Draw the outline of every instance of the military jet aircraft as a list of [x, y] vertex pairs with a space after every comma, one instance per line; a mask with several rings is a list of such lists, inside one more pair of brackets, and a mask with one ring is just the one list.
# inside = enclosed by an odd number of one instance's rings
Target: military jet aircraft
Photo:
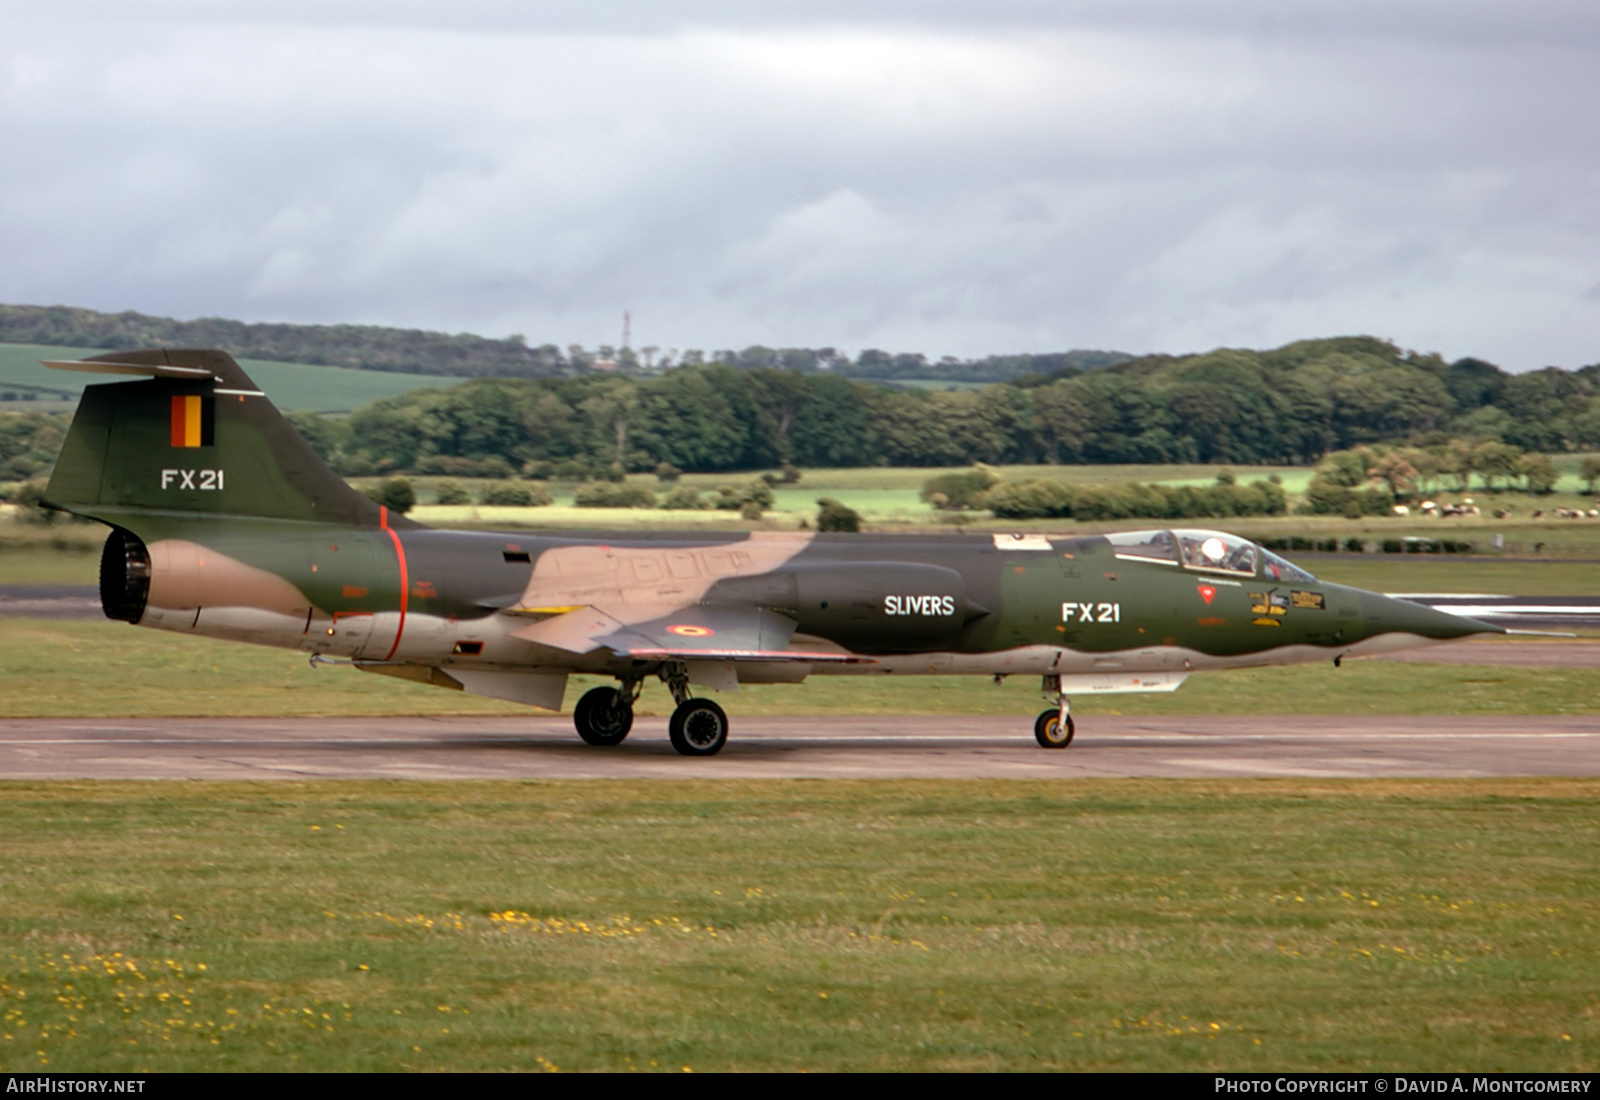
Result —
[[302, 650], [314, 661], [344, 661], [361, 670], [558, 710], [573, 672], [613, 677], [618, 686], [593, 688], [575, 703], [576, 732], [590, 745], [617, 745], [629, 734], [640, 689], [652, 676], [664, 682], [676, 703], [669, 725], [671, 744], [685, 756], [715, 755], [728, 739], [728, 718], [716, 701], [692, 695], [691, 684], [731, 693], [746, 683], [798, 683], [813, 675], [1040, 675], [1048, 703], [1033, 727], [1039, 745], [1064, 749], [1075, 736], [1068, 698], [1080, 693], [1173, 691], [1194, 671], [1343, 659], [1502, 630], [1497, 626], [1324, 581], [1246, 539], [1220, 532], [1179, 528], [1069, 538], [1039, 534], [881, 536], [773, 532], [599, 536], [430, 530], [369, 500], [332, 473], [227, 353], [201, 349], [157, 349], [47, 364], [134, 378], [87, 386], [46, 492], [50, 505], [109, 524], [99, 584], [106, 615], [141, 626]]

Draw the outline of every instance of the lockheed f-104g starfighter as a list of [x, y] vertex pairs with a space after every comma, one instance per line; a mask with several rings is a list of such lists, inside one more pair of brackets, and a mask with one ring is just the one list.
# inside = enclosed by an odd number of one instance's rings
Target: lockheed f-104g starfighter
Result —
[[689, 535], [512, 533], [429, 529], [366, 498], [329, 469], [229, 355], [212, 349], [117, 352], [49, 366], [128, 376], [86, 388], [46, 493], [50, 505], [110, 526], [101, 562], [101, 598], [107, 616], [141, 626], [306, 651], [313, 661], [343, 660], [364, 671], [559, 710], [574, 672], [613, 678], [579, 698], [573, 715], [579, 736], [592, 745], [616, 745], [630, 733], [635, 703], [646, 680], [662, 680], [674, 697], [670, 742], [685, 755], [714, 755], [726, 742], [729, 721], [717, 702], [691, 694], [691, 684], [727, 693], [749, 683], [798, 683], [812, 676], [1037, 675], [1050, 704], [1033, 725], [1040, 745], [1062, 749], [1074, 739], [1068, 697], [1080, 693], [1173, 691], [1194, 671], [1324, 661], [1436, 643], [1501, 628], [1365, 591], [1326, 582], [1246, 539], [1221, 532], [1178, 528], [1103, 535], [890, 535], [763, 531]]

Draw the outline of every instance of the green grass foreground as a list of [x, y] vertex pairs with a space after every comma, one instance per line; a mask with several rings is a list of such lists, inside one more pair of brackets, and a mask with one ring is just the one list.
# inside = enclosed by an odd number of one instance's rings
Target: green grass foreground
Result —
[[[0, 717], [84, 717], [392, 715], [543, 715], [550, 712], [335, 666], [312, 669], [302, 653], [150, 630], [108, 621], [7, 618], [0, 629]], [[1336, 669], [1328, 662], [1302, 666], [1196, 673], [1176, 693], [1074, 697], [1074, 714], [1319, 714], [1352, 715], [1437, 714], [1600, 714], [1600, 669], [1408, 664], [1353, 660]], [[818, 676], [801, 685], [752, 685], [718, 697], [733, 717], [775, 715], [1017, 715], [1022, 729], [1041, 708], [1038, 677], [1018, 675], [997, 686], [984, 676]], [[669, 714], [671, 698], [660, 684], [650, 681], [638, 707], [641, 716]], [[585, 689], [611, 680], [574, 675], [564, 699], [568, 712]], [[1561, 645], [1557, 640], [1523, 641], [1528, 646]]]
[[1600, 912], [1596, 906], [1599, 781], [1157, 781], [1071, 782], [276, 783], [4, 783], [0, 806], [6, 845], [0, 851], [0, 1069], [7, 1071], [658, 1069], [1592, 1070], [1600, 1047]]

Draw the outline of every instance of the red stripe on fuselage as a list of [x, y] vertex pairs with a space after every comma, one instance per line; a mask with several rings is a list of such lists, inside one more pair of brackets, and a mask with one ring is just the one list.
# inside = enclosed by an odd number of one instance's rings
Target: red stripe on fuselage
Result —
[[397, 555], [400, 585], [399, 618], [395, 640], [385, 660], [391, 660], [397, 651], [403, 635], [408, 604], [408, 567], [403, 545], [397, 532], [388, 526], [387, 519], [388, 508], [380, 505], [380, 525], [391, 537]]

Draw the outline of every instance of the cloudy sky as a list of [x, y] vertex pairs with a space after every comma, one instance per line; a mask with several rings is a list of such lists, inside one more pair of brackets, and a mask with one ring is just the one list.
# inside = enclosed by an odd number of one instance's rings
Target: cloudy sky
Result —
[[1267, 347], [1305, 336], [1370, 333], [1453, 358], [1474, 354], [1513, 369], [1600, 362], [1600, 5], [1590, 0], [849, 0], [762, 2], [627, 0], [236, 0], [10, 0], [0, 5], [0, 301], [260, 320], [381, 323], [590, 345], [619, 341], [622, 309], [632, 310], [635, 347], [837, 346], [963, 356], [1082, 347], [1179, 352], [1222, 346]]

